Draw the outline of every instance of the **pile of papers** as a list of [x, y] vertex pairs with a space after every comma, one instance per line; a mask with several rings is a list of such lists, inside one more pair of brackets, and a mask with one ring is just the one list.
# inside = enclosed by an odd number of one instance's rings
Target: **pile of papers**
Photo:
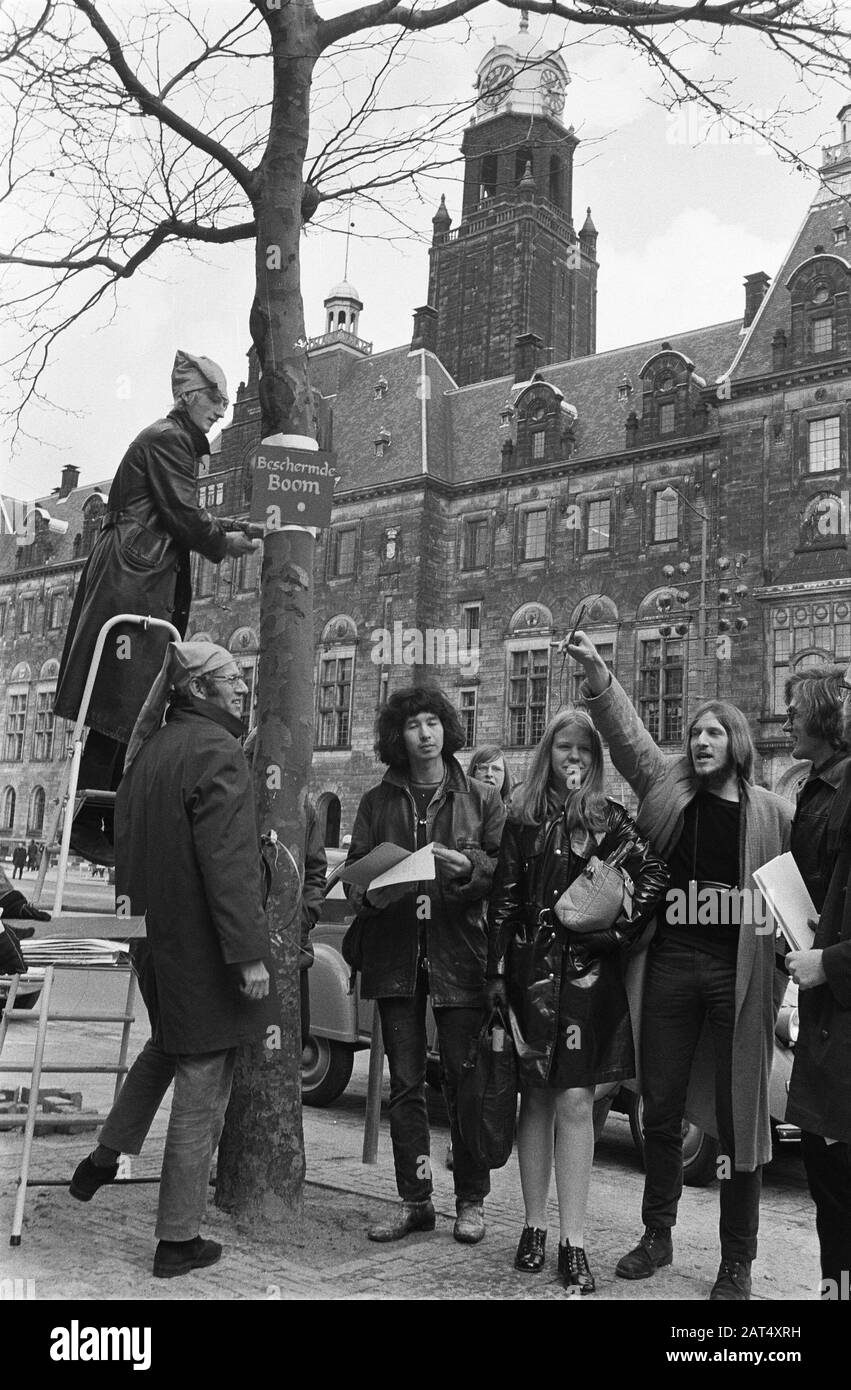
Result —
[[115, 965], [128, 949], [127, 943], [91, 938], [72, 940], [44, 937], [20, 942], [21, 953], [28, 967], [38, 967], [52, 964], [65, 965]]

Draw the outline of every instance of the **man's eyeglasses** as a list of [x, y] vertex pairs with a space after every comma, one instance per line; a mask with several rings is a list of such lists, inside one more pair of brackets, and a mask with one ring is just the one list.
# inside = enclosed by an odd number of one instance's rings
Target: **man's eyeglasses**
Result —
[[233, 675], [226, 677], [217, 676], [213, 675], [211, 679], [218, 682], [228, 684], [234, 687], [239, 684], [243, 683], [243, 677], [240, 675]]
[[229, 407], [229, 399], [215, 388], [196, 388], [198, 389], [190, 394], [202, 394], [214, 404], [225, 410]]

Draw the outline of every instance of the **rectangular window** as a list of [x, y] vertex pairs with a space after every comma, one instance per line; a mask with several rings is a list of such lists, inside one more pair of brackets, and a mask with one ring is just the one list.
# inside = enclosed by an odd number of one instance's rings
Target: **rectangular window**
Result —
[[8, 695], [6, 725], [5, 756], [6, 761], [18, 761], [22, 760], [28, 696], [26, 692]]
[[522, 516], [522, 543], [521, 554], [524, 561], [543, 559], [546, 555], [547, 525], [547, 512], [545, 508], [526, 511]]
[[331, 543], [331, 577], [350, 577], [354, 575], [355, 569], [355, 547], [356, 533], [354, 529], [349, 528], [332, 532]]
[[833, 321], [832, 316], [823, 316], [812, 321], [812, 349], [814, 353], [823, 353], [831, 351], [833, 347]]
[[349, 747], [353, 683], [353, 657], [330, 657], [321, 660], [318, 699], [317, 744], [322, 747]]
[[813, 472], [823, 472], [838, 469], [840, 465], [840, 420], [838, 416], [808, 422], [808, 471]]
[[834, 657], [837, 662], [848, 661], [851, 657], [851, 623], [836, 623], [835, 629]]
[[48, 628], [53, 629], [60, 628], [63, 624], [65, 596], [62, 592], [50, 594], [48, 613]]
[[539, 742], [546, 724], [549, 672], [549, 648], [542, 648], [512, 652], [510, 658], [509, 689], [509, 743], [519, 746], [532, 746]]
[[5, 634], [7, 611], [8, 607], [7, 603], [0, 603], [0, 638]]
[[34, 600], [33, 596], [22, 598], [20, 608], [20, 625], [19, 630], [22, 635], [32, 631]]
[[473, 687], [460, 690], [460, 707], [459, 711], [462, 728], [464, 732], [466, 747], [475, 748], [476, 738], [477, 688]]
[[481, 609], [481, 604], [468, 604], [463, 607], [464, 619], [464, 628], [467, 650], [478, 644], [480, 639]]
[[546, 440], [545, 431], [540, 430], [533, 433], [532, 438], [532, 458], [539, 461], [545, 457], [545, 444]]
[[241, 719], [246, 734], [250, 732], [254, 722], [254, 712], [256, 704], [256, 658], [249, 658], [238, 663], [242, 679], [247, 688], [242, 697]]
[[221, 480], [220, 482], [211, 482], [199, 488], [199, 504], [203, 507], [208, 507], [223, 504], [224, 484]]
[[775, 630], [773, 659], [774, 665], [773, 694], [773, 713], [782, 715], [785, 711], [785, 683], [790, 674], [791, 650], [791, 633], [789, 628]]
[[609, 549], [610, 545], [611, 510], [611, 499], [603, 499], [589, 502], [587, 510], [587, 529], [586, 550], [591, 551], [600, 551]]
[[639, 714], [652, 737], [658, 742], [676, 742], [681, 740], [683, 732], [683, 671], [684, 651], [682, 642], [659, 638], [641, 641], [639, 681]]
[[49, 761], [53, 758], [54, 736], [54, 724], [53, 703], [55, 696], [54, 691], [38, 691], [36, 697], [35, 723], [33, 737], [32, 757], [34, 761]]
[[673, 433], [675, 428], [675, 407], [673, 402], [659, 405], [658, 418], [659, 435], [664, 435]]
[[195, 598], [201, 598], [210, 597], [213, 592], [215, 576], [218, 568], [211, 562], [198, 555], [198, 562]]
[[653, 503], [653, 541], [669, 541], [678, 539], [679, 521], [679, 500], [676, 495], [672, 497], [663, 496], [664, 490], [655, 491]]
[[488, 555], [488, 522], [486, 518], [475, 518], [464, 521], [462, 568], [467, 570], [486, 567]]

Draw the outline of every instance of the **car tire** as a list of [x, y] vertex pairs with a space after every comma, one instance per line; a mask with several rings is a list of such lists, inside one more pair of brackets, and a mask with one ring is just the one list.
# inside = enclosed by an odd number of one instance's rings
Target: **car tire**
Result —
[[[717, 1176], [718, 1143], [714, 1138], [692, 1123], [685, 1121], [683, 1136], [683, 1180], [685, 1185], [693, 1187], [705, 1187], [712, 1183]], [[644, 1154], [643, 1098], [631, 1092], [627, 1110], [632, 1137], [643, 1166]]]
[[352, 1075], [354, 1056], [354, 1049], [340, 1042], [310, 1035], [302, 1053], [301, 1073], [302, 1099], [303, 1104], [315, 1107], [323, 1107], [331, 1104], [344, 1092]]

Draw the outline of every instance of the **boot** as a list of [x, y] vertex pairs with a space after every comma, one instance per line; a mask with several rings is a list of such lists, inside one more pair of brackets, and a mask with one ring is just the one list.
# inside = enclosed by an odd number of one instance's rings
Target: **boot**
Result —
[[369, 1228], [367, 1232], [368, 1239], [375, 1242], [385, 1243], [401, 1239], [412, 1233], [420, 1231], [433, 1231], [435, 1227], [435, 1214], [432, 1202], [429, 1198], [418, 1202], [403, 1201], [395, 1215], [385, 1222], [379, 1223]]
[[619, 1277], [629, 1279], [641, 1279], [651, 1277], [657, 1269], [671, 1264], [673, 1260], [673, 1248], [670, 1228], [656, 1228], [646, 1227], [644, 1233], [636, 1247], [629, 1252], [618, 1262], [615, 1272]]

